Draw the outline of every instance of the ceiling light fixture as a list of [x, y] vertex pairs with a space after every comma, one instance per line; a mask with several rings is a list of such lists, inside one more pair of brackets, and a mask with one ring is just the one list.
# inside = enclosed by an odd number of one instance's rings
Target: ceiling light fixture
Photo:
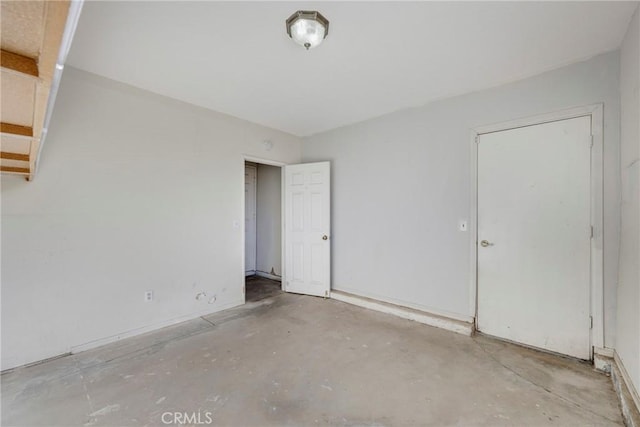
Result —
[[308, 50], [317, 46], [324, 40], [328, 34], [329, 26], [329, 21], [317, 11], [301, 11], [294, 12], [286, 21], [287, 34], [297, 43], [303, 46]]

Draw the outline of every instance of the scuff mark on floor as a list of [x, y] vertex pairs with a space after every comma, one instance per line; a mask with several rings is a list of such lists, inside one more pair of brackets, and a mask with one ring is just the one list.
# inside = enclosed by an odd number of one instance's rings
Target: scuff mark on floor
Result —
[[93, 417], [92, 418], [106, 415], [110, 413], [119, 411], [120, 409], [120, 405], [118, 404], [113, 404], [104, 407], [90, 414], [89, 413], [89, 417]]
[[90, 420], [83, 424], [86, 426], [91, 426], [97, 423], [99, 417], [109, 414], [113, 412], [118, 412], [120, 409], [120, 405], [116, 404], [105, 406], [104, 408], [100, 409], [89, 414]]

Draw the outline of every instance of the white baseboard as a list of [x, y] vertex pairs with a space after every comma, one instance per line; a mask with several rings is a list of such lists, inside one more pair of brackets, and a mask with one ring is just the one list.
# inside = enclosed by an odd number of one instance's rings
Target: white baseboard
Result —
[[610, 375], [619, 401], [624, 422], [627, 427], [640, 427], [640, 397], [623, 363], [618, 354], [614, 349], [594, 347], [594, 368]]
[[444, 329], [464, 335], [469, 336], [473, 333], [474, 329], [473, 323], [458, 320], [431, 313], [376, 300], [340, 291], [331, 291], [330, 298], [347, 303], [393, 315], [406, 319], [411, 320], [428, 325]]
[[0, 372], [3, 375], [7, 373], [12, 372], [18, 369], [26, 368], [39, 365], [45, 363], [49, 362], [71, 355], [71, 352], [67, 352], [43, 359], [19, 365], [13, 367], [7, 368], [1, 371]]
[[282, 281], [282, 277], [281, 276], [273, 275], [272, 274], [256, 270], [255, 273], [255, 275], [261, 277], [277, 281]]
[[618, 395], [625, 424], [628, 427], [640, 427], [640, 396], [631, 379], [624, 365], [617, 352], [614, 350], [613, 365], [611, 371], [611, 375], [614, 387]]
[[473, 323], [475, 320], [474, 316], [466, 315], [462, 315], [458, 313], [454, 313], [427, 306], [420, 304], [415, 304], [405, 300], [397, 299], [373, 293], [362, 292], [360, 289], [354, 289], [344, 286], [335, 286], [332, 283], [332, 292], [340, 292], [356, 296], [362, 298], [370, 299], [377, 302], [387, 303], [392, 305], [410, 309], [420, 312], [425, 312], [434, 315], [467, 323]]
[[594, 368], [607, 374], [611, 372], [611, 366], [613, 362], [614, 354], [614, 350], [609, 348], [594, 347], [593, 356]]
[[244, 304], [243, 300], [237, 301], [218, 306], [214, 310], [208, 309], [171, 319], [161, 322], [123, 332], [116, 335], [110, 336], [74, 346], [71, 347], [70, 352], [72, 354], [76, 354], [80, 352], [92, 349], [124, 339], [140, 335], [145, 333], [150, 332], [169, 326], [195, 319], [199, 317], [215, 313]]
[[245, 277], [251, 276], [256, 274], [256, 271], [254, 270], [248, 270], [250, 271], [245, 271]]

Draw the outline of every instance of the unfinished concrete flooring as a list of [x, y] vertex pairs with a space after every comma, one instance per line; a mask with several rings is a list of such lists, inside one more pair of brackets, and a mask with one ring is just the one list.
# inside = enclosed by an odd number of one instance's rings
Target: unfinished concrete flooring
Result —
[[245, 278], [245, 299], [247, 303], [254, 302], [267, 298], [276, 296], [281, 293], [281, 282], [264, 278], [259, 276], [249, 276]]
[[590, 365], [526, 349], [484, 337], [470, 338], [342, 303], [313, 297], [279, 293], [274, 296], [236, 308], [93, 350], [8, 373], [2, 376], [2, 426], [73, 426], [80, 425], [113, 426], [146, 425], [153, 426], [187, 424], [244, 426], [285, 425], [391, 426], [448, 425], [551, 425], [574, 426], [622, 424], [619, 407], [609, 378], [594, 371]]

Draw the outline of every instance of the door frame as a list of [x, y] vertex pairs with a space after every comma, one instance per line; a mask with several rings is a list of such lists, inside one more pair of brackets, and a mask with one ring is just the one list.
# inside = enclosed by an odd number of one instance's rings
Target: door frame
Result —
[[[241, 157], [242, 177], [243, 175], [241, 193], [241, 206], [242, 218], [244, 220], [245, 210], [245, 184], [244, 180], [245, 172], [245, 163], [248, 162], [273, 166], [280, 167], [282, 172], [287, 163], [258, 157], [246, 154], [242, 154]], [[243, 293], [243, 304], [246, 303], [245, 274], [245, 258], [246, 254], [245, 239], [245, 232], [244, 221], [242, 222], [240, 235], [242, 251], [241, 258], [242, 277], [240, 287]], [[281, 184], [281, 224], [282, 242], [284, 242], [284, 196], [283, 198], [284, 181]], [[282, 277], [284, 277], [284, 268], [285, 264], [284, 253], [284, 244], [281, 244], [281, 267]], [[281, 289], [284, 289], [284, 279], [281, 282]]]
[[590, 295], [590, 312], [592, 319], [592, 327], [590, 333], [590, 355], [593, 360], [594, 347], [604, 348], [604, 284], [603, 221], [603, 180], [604, 118], [603, 113], [604, 107], [602, 103], [589, 105], [511, 120], [494, 124], [471, 128], [470, 147], [471, 192], [469, 225], [470, 269], [470, 292], [469, 311], [474, 320], [474, 329], [477, 330], [478, 306], [478, 278], [477, 270], [478, 264], [477, 253], [478, 235], [477, 213], [478, 199], [478, 149], [477, 145], [480, 135], [563, 120], [587, 116], [591, 118], [592, 147], [591, 154], [591, 223], [593, 227], [593, 236], [591, 240]]

